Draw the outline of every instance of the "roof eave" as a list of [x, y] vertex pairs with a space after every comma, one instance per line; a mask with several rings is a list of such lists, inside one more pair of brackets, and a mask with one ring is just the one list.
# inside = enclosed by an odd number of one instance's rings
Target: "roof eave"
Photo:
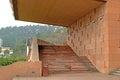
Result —
[[14, 18], [17, 20], [18, 20], [18, 11], [17, 4], [17, 0], [9, 0], [11, 4], [11, 7], [13, 11]]

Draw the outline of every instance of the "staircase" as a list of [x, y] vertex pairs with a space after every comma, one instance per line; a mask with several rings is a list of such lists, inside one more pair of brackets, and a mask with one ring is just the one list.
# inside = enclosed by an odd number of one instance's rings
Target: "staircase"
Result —
[[110, 75], [113, 75], [120, 76], [120, 68], [116, 70], [111, 72]]
[[43, 66], [48, 66], [49, 74], [58, 73], [66, 73], [66, 72], [70, 73], [74, 73], [79, 72], [79, 73], [84, 72], [96, 72], [97, 70], [95, 68], [88, 59], [84, 56], [78, 57], [72, 50], [69, 46], [54, 46], [56, 45], [52, 46], [50, 45], [47, 45], [43, 46], [39, 46], [39, 54], [40, 52], [39, 57], [42, 62], [43, 62]]

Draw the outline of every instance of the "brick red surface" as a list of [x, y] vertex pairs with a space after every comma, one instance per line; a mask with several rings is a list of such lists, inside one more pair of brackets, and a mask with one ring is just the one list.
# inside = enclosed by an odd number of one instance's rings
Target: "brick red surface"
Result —
[[42, 76], [48, 76], [49, 74], [48, 67], [43, 67], [42, 70]]
[[103, 5], [99, 7], [95, 9], [94, 9], [86, 15], [81, 18], [74, 23], [70, 26], [68, 28], [68, 43], [70, 46], [78, 56], [87, 56], [89, 59], [99, 71], [104, 73], [108, 72], [108, 67], [109, 69], [108, 62], [108, 56], [109, 58], [107, 50], [108, 46], [107, 39], [108, 41], [107, 36], [108, 32], [107, 31], [108, 26], [105, 25], [106, 15], [105, 17], [106, 12], [105, 11], [106, 5]]
[[109, 0], [107, 4], [107, 12], [108, 20], [109, 34], [109, 70], [111, 71], [115, 69], [120, 68], [120, 0]]
[[33, 77], [31, 76], [36, 77], [40, 77], [41, 75], [41, 62], [17, 62], [8, 66], [2, 67], [0, 67], [0, 80], [11, 80], [15, 77], [24, 76], [29, 76]]

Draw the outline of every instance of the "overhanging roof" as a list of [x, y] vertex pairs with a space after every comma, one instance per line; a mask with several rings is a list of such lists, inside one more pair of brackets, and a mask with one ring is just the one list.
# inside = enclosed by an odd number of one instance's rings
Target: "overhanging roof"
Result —
[[13, 6], [14, 15], [16, 20], [28, 21], [33, 22], [48, 24], [64, 26], [67, 26], [71, 24], [79, 18], [83, 16], [89, 12], [91, 10], [103, 4], [104, 2], [104, 0], [11, 0], [11, 2]]

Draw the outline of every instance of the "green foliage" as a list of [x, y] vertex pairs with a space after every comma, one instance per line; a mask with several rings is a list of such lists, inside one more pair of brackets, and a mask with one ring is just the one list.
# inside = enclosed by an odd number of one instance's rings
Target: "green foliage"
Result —
[[18, 57], [19, 56], [24, 57], [26, 53], [26, 48], [25, 43], [16, 43], [16, 44], [13, 49], [14, 52], [13, 52], [12, 56]]
[[5, 55], [9, 55], [9, 50], [5, 50], [4, 53]]
[[61, 44], [65, 43], [67, 36], [67, 29], [63, 27], [59, 27], [57, 28], [52, 32], [50, 32], [38, 33], [37, 36], [39, 39], [44, 40], [53, 44]]
[[1, 51], [1, 46], [0, 49], [0, 54], [2, 50]]
[[5, 58], [0, 58], [0, 66], [6, 66], [11, 64], [15, 62], [22, 61], [26, 61], [26, 58], [24, 57], [9, 57]]
[[[17, 43], [21, 43], [23, 44], [26, 40], [27, 39], [37, 35], [40, 39], [50, 41], [48, 40], [52, 40], [52, 38], [55, 39], [55, 37], [57, 38], [56, 36], [57, 36], [59, 35], [54, 36], [56, 35], [53, 34], [55, 34], [61, 30], [65, 31], [65, 34], [67, 30], [65, 30], [67, 29], [63, 27], [59, 27], [50, 25], [42, 25], [44, 26], [38, 25], [28, 25], [26, 26], [22, 26], [18, 27], [16, 26], [12, 27], [2, 28], [0, 30], [0, 38], [4, 39], [3, 40], [3, 46], [6, 47], [4, 46], [8, 47], [8, 46], [13, 48], [16, 44]], [[63, 35], [66, 36], [66, 34]], [[52, 42], [55, 40], [51, 41]], [[49, 39], [50, 37], [51, 39]]]

